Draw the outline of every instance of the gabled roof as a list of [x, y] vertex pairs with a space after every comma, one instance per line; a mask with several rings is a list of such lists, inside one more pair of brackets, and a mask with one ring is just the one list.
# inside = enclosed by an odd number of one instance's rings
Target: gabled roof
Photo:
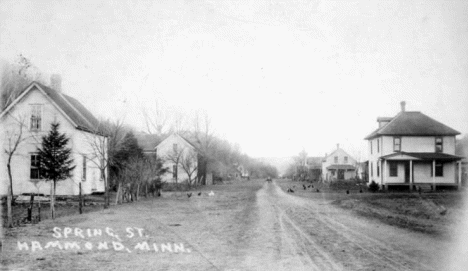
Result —
[[324, 157], [322, 161], [324, 161], [329, 157], [333, 156], [337, 151], [341, 151], [347, 156], [351, 159], [355, 160], [354, 158], [341, 148], [339, 147], [337, 147], [334, 151]]
[[139, 134], [135, 134], [136, 140], [137, 138], [138, 145], [142, 148], [144, 152], [152, 152], [156, 149], [155, 148], [161, 141], [160, 137], [157, 135], [141, 133]]
[[99, 121], [77, 100], [71, 97], [53, 89], [49, 87], [43, 85], [37, 82], [32, 82], [29, 86], [22, 91], [19, 95], [0, 115], [0, 117], [4, 116], [10, 110], [23, 98], [32, 90], [36, 88], [49, 98], [53, 104], [57, 106], [60, 111], [66, 116], [75, 127], [77, 129], [93, 133], [97, 133], [99, 124]]
[[196, 150], [197, 152], [198, 150], [198, 148], [193, 145], [195, 144], [193, 144], [188, 140], [184, 137], [178, 133], [173, 133], [167, 136], [167, 137], [154, 147], [155, 150], [157, 148], [162, 144], [169, 138], [173, 136], [177, 136], [181, 138], [184, 141], [190, 146]]
[[403, 136], [454, 136], [461, 133], [435, 120], [420, 112], [410, 111], [403, 111], [398, 114], [387, 124], [368, 135], [365, 139], [371, 139], [382, 135]]

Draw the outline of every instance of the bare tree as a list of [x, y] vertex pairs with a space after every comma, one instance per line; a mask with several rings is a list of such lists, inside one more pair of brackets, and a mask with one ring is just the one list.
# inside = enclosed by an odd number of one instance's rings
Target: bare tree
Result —
[[44, 84], [43, 75], [36, 66], [33, 65], [29, 59], [20, 54], [17, 58], [14, 64], [7, 63], [3, 63], [2, 67], [0, 67], [1, 72], [0, 79], [0, 91], [1, 89], [0, 98], [0, 111], [6, 108], [32, 81], [39, 81]]
[[182, 168], [187, 175], [188, 179], [188, 185], [191, 186], [196, 179], [197, 176], [194, 176], [194, 173], [197, 172], [198, 166], [198, 154], [193, 150], [189, 150], [184, 154], [182, 155], [181, 159], [180, 164]]
[[145, 123], [146, 129], [149, 134], [155, 134], [159, 136], [161, 136], [166, 130], [166, 125], [168, 117], [167, 113], [166, 112], [163, 107], [159, 104], [157, 98], [154, 102], [154, 108], [149, 109], [145, 107], [142, 107], [142, 114], [145, 121]]
[[182, 149], [173, 150], [173, 152], [165, 156], [164, 159], [165, 161], [169, 161], [173, 163], [173, 167], [168, 169], [168, 172], [173, 174], [174, 177], [175, 175], [175, 182], [177, 185], [178, 181], [178, 169], [182, 162], [184, 153], [184, 148], [180, 148]]
[[9, 129], [8, 128], [4, 131], [6, 144], [4, 146], [4, 151], [7, 157], [6, 163], [9, 182], [8, 188], [7, 211], [8, 217], [7, 226], [12, 228], [12, 208], [14, 191], [13, 190], [12, 160], [21, 144], [29, 139], [29, 136], [25, 134], [24, 130], [26, 129], [26, 122], [24, 117], [15, 117], [9, 113], [10, 118], [15, 121], [14, 126]]
[[215, 162], [213, 151], [215, 139], [215, 133], [211, 123], [211, 119], [206, 112], [202, 113], [198, 112], [194, 114], [193, 125], [193, 129], [191, 133], [191, 137], [194, 138], [194, 142], [197, 147], [197, 151], [199, 152], [198, 159], [197, 169], [199, 181], [201, 180], [204, 185], [206, 182], [206, 174], [207, 169], [210, 164]]
[[86, 133], [88, 144], [90, 148], [90, 160], [100, 169], [101, 178], [104, 182], [105, 190], [105, 201], [104, 208], [109, 208], [109, 168], [114, 162], [114, 157], [120, 143], [124, 135], [123, 130], [124, 132], [123, 122], [119, 120], [113, 123], [102, 121], [97, 129], [92, 133]]
[[307, 157], [308, 155], [304, 148], [298, 155], [293, 158], [296, 166], [296, 170], [295, 174], [299, 179], [300, 180], [304, 180], [307, 176], [308, 171], [307, 168]]

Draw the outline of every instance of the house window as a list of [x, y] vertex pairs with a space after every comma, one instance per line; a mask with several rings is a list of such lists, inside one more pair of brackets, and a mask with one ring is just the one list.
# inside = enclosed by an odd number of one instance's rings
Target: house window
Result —
[[377, 177], [381, 176], [380, 175], [380, 164], [381, 163], [377, 162]]
[[[435, 167], [435, 176], [438, 177], [443, 177], [443, 163], [439, 162], [436, 162]], [[431, 164], [431, 178], [433, 175], [433, 169]]]
[[173, 146], [173, 151], [176, 152], [177, 152], [178, 147], [176, 143], [174, 143]]
[[441, 137], [436, 137], [435, 140], [435, 152], [443, 152], [443, 138]]
[[30, 130], [40, 131], [41, 130], [42, 118], [42, 105], [38, 104], [33, 104], [35, 105], [31, 105], [31, 111], [30, 126]]
[[335, 156], [334, 159], [334, 163], [337, 164], [338, 162], [338, 156]]
[[372, 178], [373, 176], [373, 162], [371, 162], [370, 167], [371, 173]]
[[82, 173], [82, 181], [86, 181], [87, 177], [86, 179], [87, 173], [87, 159], [86, 155], [83, 155]]
[[40, 156], [37, 154], [31, 154], [30, 174], [30, 179], [34, 180], [41, 179], [41, 171]]
[[344, 159], [344, 163], [347, 164], [348, 162], [348, 156], [345, 156]]
[[369, 143], [370, 143], [370, 150], [371, 154], [373, 154], [373, 150], [372, 141], [371, 139]]
[[172, 171], [174, 180], [175, 179], [177, 179], [177, 165], [173, 165], [173, 170]]
[[393, 161], [390, 161], [389, 164], [389, 176], [392, 177], [398, 177], [398, 163]]
[[394, 144], [393, 143], [394, 147], [394, 151], [397, 152], [401, 151], [401, 138], [399, 137], [395, 137], [393, 138]]
[[380, 151], [380, 141], [381, 140], [377, 139], [377, 153], [381, 152]]

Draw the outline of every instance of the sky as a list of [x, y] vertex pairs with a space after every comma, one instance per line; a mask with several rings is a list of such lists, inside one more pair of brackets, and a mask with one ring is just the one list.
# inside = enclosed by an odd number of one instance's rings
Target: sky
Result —
[[310, 156], [321, 156], [334, 150], [337, 144], [359, 160], [366, 160], [367, 146], [364, 137], [377, 128], [377, 116], [395, 116], [400, 111], [400, 101], [406, 101], [408, 111], [420, 111], [463, 133], [468, 133], [468, 1], [390, 1], [282, 1], [268, 0], [234, 1], [215, 0], [107, 1], [2, 1], [0, 5], [0, 58], [13, 62], [20, 53], [28, 58], [43, 72], [62, 74], [64, 92], [78, 99], [96, 115], [103, 118], [120, 119], [140, 130], [146, 130], [142, 111], [153, 112], [156, 104], [170, 115], [183, 115], [185, 123], [190, 124], [193, 113], [200, 110], [207, 113], [217, 134], [241, 146], [242, 151], [253, 157], [279, 157], [296, 155], [304, 148]]

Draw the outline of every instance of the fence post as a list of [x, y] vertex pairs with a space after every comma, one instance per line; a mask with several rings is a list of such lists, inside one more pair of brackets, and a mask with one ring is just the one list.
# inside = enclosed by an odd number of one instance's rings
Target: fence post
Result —
[[28, 214], [27, 219], [30, 223], [32, 220], [32, 214], [34, 199], [34, 194], [33, 192], [30, 196], [30, 204], [28, 208]]

